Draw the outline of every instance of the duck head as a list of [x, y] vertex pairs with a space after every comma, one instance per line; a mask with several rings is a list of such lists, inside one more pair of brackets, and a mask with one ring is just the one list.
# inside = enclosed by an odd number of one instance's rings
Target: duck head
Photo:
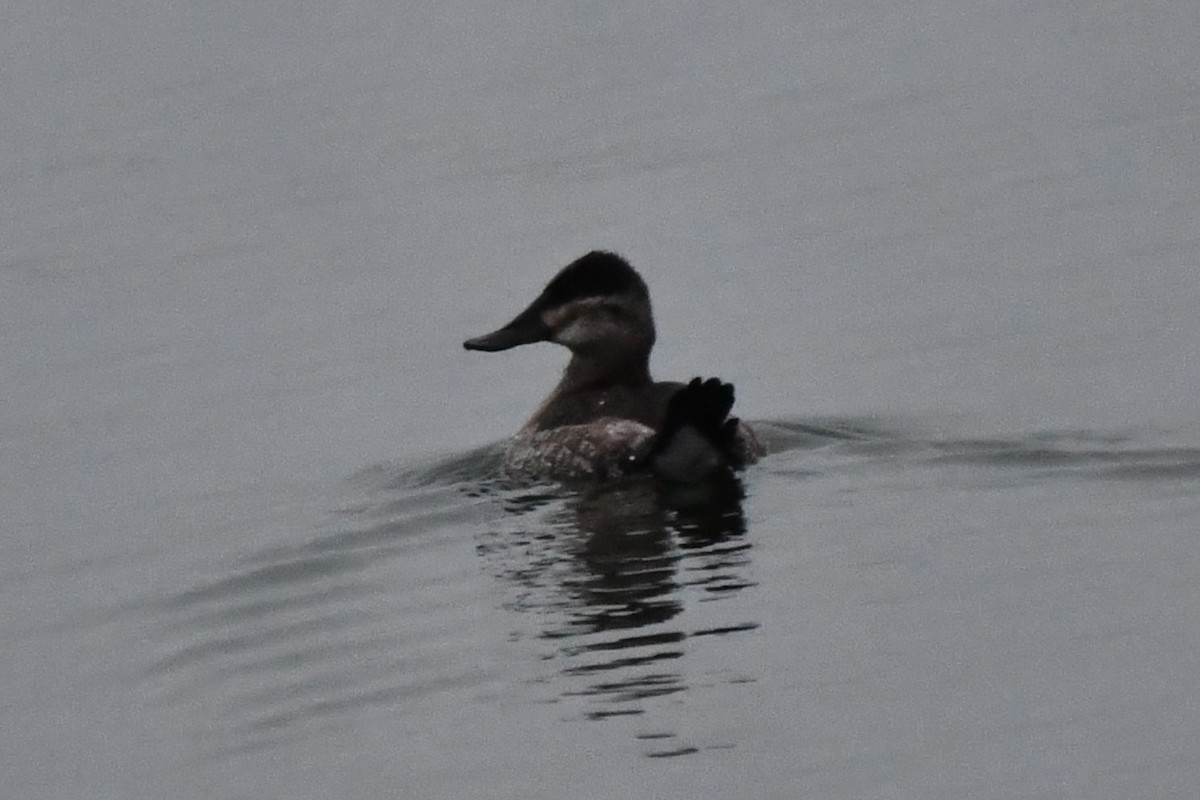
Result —
[[564, 267], [529, 306], [506, 325], [493, 332], [464, 341], [464, 347], [469, 350], [496, 352], [531, 343], [547, 341], [565, 346], [578, 358], [611, 362], [633, 360], [645, 363], [656, 338], [648, 291], [645, 282], [623, 258], [610, 252], [592, 251]]

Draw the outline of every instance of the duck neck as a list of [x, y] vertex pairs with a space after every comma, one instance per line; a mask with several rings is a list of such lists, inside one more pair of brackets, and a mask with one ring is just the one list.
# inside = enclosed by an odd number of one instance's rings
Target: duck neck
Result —
[[[619, 388], [637, 392], [652, 383], [648, 367], [649, 351], [632, 358], [626, 352], [621, 359], [574, 353], [559, 383], [525, 425], [524, 430], [537, 429], [545, 425], [552, 426], [576, 423], [563, 420], [585, 420], [595, 410], [587, 396], [589, 392], [604, 392]], [[581, 415], [580, 409], [586, 409], [587, 413]]]
[[649, 350], [642, 352], [607, 355], [602, 353], [574, 353], [552, 397], [584, 392], [595, 389], [616, 386], [635, 388], [651, 383], [649, 368]]

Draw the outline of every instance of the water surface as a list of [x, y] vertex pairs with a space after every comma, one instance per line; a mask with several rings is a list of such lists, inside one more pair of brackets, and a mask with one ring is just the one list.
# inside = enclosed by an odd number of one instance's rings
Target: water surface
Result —
[[[1190, 797], [1199, 781], [1197, 531], [1200, 527], [1200, 393], [1196, 393], [1200, 238], [1200, 20], [1194, 3], [913, 2], [722, 7], [458, 2], [423, 10], [368, 3], [151, 4], [135, 0], [96, 8], [13, 0], [0, 33], [0, 385], [0, 603], [3, 785], [12, 797], [716, 797], [1069, 798]], [[495, 479], [497, 448], [552, 386], [564, 357], [547, 344], [493, 356], [462, 352], [461, 341], [512, 317], [561, 265], [595, 246], [624, 252], [647, 277], [659, 324], [656, 376], [720, 375], [738, 384], [739, 412], [768, 434], [774, 454], [742, 475], [740, 487], [696, 507], [637, 483], [594, 489], [504, 486]]]

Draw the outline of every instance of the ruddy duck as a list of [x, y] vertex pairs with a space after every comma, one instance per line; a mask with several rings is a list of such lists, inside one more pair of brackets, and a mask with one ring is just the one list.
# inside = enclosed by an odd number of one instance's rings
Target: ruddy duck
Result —
[[510, 443], [504, 457], [504, 471], [508, 476], [526, 479], [610, 478], [644, 469], [678, 482], [701, 482], [719, 472], [744, 467], [766, 452], [748, 425], [729, 415], [734, 399], [733, 386], [713, 378], [703, 382], [699, 377], [688, 383], [652, 381], [648, 360], [656, 337], [647, 285], [620, 255], [594, 250], [561, 269], [529, 307], [501, 329], [463, 342], [466, 349], [493, 352], [545, 340], [566, 346], [573, 354], [558, 385]]

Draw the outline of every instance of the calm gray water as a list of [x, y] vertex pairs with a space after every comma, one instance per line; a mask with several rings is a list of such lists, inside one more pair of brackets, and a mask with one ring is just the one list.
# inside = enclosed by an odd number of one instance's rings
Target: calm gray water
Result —
[[[722, 5], [615, 3], [209, 3], [8, 1], [0, 28], [0, 548], [0, 793], [7, 798], [1069, 798], [1194, 797], [1200, 778], [1200, 276], [1200, 6], [1192, 0], [1081, 3], [992, 0]], [[495, 443], [516, 429], [553, 383], [565, 358], [548, 345], [488, 357], [459, 346], [519, 310], [561, 264], [596, 246], [621, 251], [644, 271], [659, 315], [658, 377], [722, 376], [738, 384], [740, 414], [761, 424], [776, 452], [744, 475], [744, 495], [689, 509], [630, 485], [602, 492], [504, 488], [494, 481]]]

